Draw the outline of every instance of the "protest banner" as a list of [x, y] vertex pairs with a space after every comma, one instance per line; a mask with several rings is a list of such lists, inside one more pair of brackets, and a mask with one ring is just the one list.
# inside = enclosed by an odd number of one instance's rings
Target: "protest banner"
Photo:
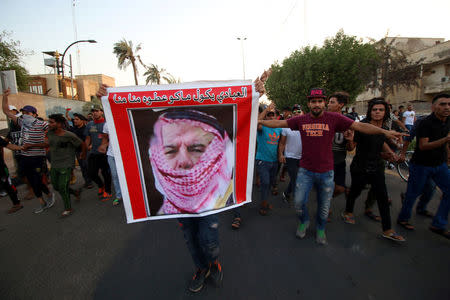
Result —
[[119, 87], [107, 89], [108, 95], [101, 98], [108, 126], [111, 144], [113, 149], [128, 223], [150, 220], [170, 218], [203, 216], [234, 208], [251, 201], [255, 144], [259, 95], [250, 81], [225, 81], [221, 82], [198, 82], [170, 85]]

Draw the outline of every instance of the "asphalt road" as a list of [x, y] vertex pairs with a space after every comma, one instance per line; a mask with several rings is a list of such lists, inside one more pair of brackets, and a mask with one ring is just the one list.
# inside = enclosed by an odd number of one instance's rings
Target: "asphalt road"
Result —
[[[33, 208], [37, 206], [37, 200], [23, 201], [25, 208], [13, 215], [0, 214], [0, 299], [370, 299], [450, 299], [450, 242], [428, 231], [430, 220], [415, 215], [412, 220], [417, 226], [416, 231], [410, 232], [397, 228], [407, 239], [406, 243], [399, 245], [380, 237], [381, 225], [363, 217], [363, 201], [367, 191], [357, 201], [355, 210], [357, 225], [344, 224], [338, 216], [345, 204], [342, 196], [332, 201], [333, 219], [327, 228], [328, 246], [318, 246], [314, 240], [314, 220], [305, 240], [295, 238], [296, 222], [295, 212], [278, 195], [271, 198], [275, 209], [266, 217], [257, 214], [258, 190], [254, 188], [254, 202], [242, 208], [243, 223], [239, 231], [231, 230], [231, 211], [220, 214], [221, 260], [224, 272], [223, 288], [215, 288], [209, 285], [197, 295], [187, 291], [187, 282], [193, 275], [194, 267], [176, 220], [165, 220], [126, 225], [123, 207], [113, 207], [111, 202], [103, 203], [96, 200], [95, 189], [83, 191], [81, 203], [74, 203], [75, 214], [64, 219], [59, 216], [64, 207], [59, 197], [54, 207], [41, 214], [33, 214]], [[387, 175], [387, 183], [393, 202], [391, 213], [394, 222], [400, 207], [399, 193], [407, 186], [396, 175]], [[2, 197], [0, 201], [0, 211], [6, 211], [10, 206], [9, 197]], [[440, 191], [430, 203], [430, 210], [435, 212], [440, 198]], [[313, 194], [310, 206], [314, 214], [316, 205]], [[20, 196], [24, 195], [23, 186], [20, 186]], [[282, 189], [285, 183], [279, 183]]]

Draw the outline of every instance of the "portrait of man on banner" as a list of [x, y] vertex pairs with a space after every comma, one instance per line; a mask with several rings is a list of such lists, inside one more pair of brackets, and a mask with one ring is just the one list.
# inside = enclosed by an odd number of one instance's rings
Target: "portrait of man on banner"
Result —
[[127, 222], [135, 222], [173, 218], [202, 217], [232, 209], [251, 202], [252, 192], [253, 160], [255, 148], [259, 92], [255, 91], [251, 81], [219, 81], [217, 82], [196, 82], [171, 85], [103, 88], [102, 100], [108, 125], [110, 142], [114, 149], [115, 160]]
[[[234, 128], [233, 105], [217, 107], [191, 107], [173, 108], [154, 111], [151, 109], [132, 111], [137, 140], [139, 145], [141, 161], [146, 184], [148, 204], [152, 215], [197, 214], [226, 207], [236, 203], [233, 196], [234, 186], [234, 179], [235, 151], [232, 140]], [[154, 197], [157, 192], [163, 197]], [[216, 115], [222, 116], [217, 119]]]

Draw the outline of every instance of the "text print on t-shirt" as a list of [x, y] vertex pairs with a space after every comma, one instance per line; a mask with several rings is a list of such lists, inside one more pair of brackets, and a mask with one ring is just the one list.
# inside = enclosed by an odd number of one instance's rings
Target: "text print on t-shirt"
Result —
[[323, 136], [323, 131], [329, 131], [329, 126], [328, 124], [318, 123], [315, 123], [311, 124], [303, 124], [302, 126], [302, 130], [305, 131], [307, 136]]
[[267, 143], [270, 144], [276, 144], [274, 145], [278, 144], [278, 141], [280, 137], [280, 135], [277, 135], [276, 132], [273, 132], [271, 135], [269, 132], [269, 140], [267, 140]]

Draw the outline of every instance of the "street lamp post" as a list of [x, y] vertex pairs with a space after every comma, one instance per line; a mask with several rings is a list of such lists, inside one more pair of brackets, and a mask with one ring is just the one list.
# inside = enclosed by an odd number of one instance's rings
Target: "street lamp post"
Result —
[[[60, 96], [62, 93], [62, 80], [64, 80], [64, 59], [65, 55], [69, 48], [75, 44], [83, 42], [94, 43], [98, 43], [94, 40], [79, 40], [72, 43], [67, 47], [63, 53], [61, 61], [61, 65], [57, 68], [58, 74], [58, 76], [62, 75], [62, 78], [58, 78], [59, 80], [59, 88]], [[58, 59], [57, 60], [58, 62]]]
[[94, 40], [79, 40], [74, 42], [67, 47], [63, 53], [62, 58], [61, 64], [62, 66], [62, 77], [64, 80], [64, 59], [65, 55], [69, 48], [75, 44], [83, 42], [94, 43], [98, 43]]
[[237, 37], [237, 41], [238, 39], [241, 43], [242, 58], [243, 70], [243, 78], [245, 81], [245, 64], [244, 47], [243, 43], [247, 38], [245, 37]]

